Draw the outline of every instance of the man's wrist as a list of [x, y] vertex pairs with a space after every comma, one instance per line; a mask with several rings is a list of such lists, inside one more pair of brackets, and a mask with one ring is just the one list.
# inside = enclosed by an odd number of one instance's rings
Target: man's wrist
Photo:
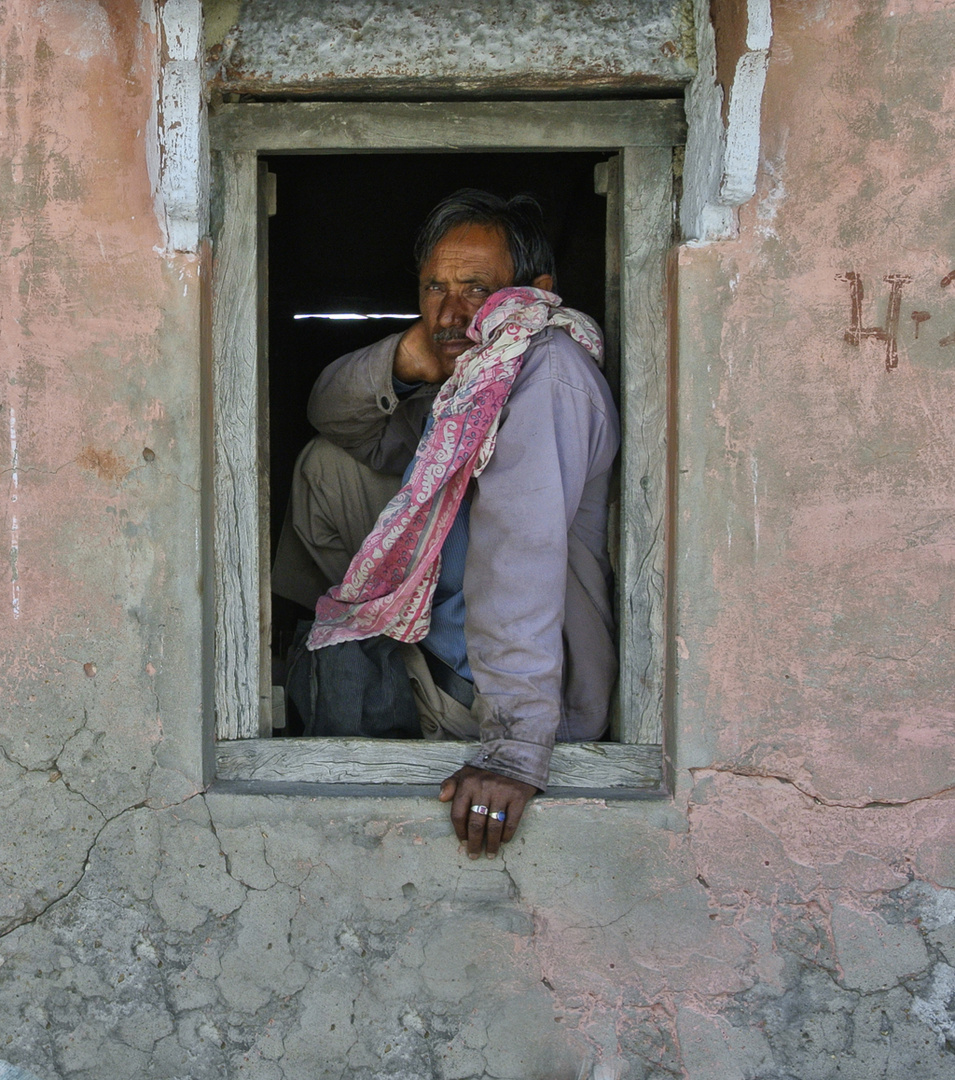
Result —
[[546, 762], [536, 762], [528, 769], [495, 759], [494, 755], [483, 753], [467, 762], [472, 768], [487, 772], [531, 786], [539, 793], [546, 789], [549, 771], [549, 765], [551, 753], [549, 748], [546, 752]]

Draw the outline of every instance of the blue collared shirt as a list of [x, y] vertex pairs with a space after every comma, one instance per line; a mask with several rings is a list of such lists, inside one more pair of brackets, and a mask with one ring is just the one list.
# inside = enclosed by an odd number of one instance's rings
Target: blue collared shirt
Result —
[[[461, 504], [441, 550], [441, 568], [433, 599], [429, 633], [421, 644], [453, 669], [461, 677], [473, 682], [473, 676], [468, 662], [464, 630], [465, 618], [465, 603], [463, 591], [463, 582], [469, 537], [470, 502], [466, 497]], [[395, 391], [400, 395], [416, 388], [394, 379]], [[417, 459], [417, 453], [403, 474], [403, 483], [407, 483]], [[433, 427], [433, 418], [429, 415], [422, 436], [422, 442]]]

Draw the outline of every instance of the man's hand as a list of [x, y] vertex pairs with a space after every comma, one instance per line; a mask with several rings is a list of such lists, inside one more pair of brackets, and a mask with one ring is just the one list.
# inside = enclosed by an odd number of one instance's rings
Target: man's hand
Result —
[[393, 375], [402, 382], [411, 384], [420, 382], [443, 383], [453, 371], [453, 361], [449, 370], [434, 353], [431, 337], [423, 320], [418, 320], [405, 332], [400, 340], [393, 365]]
[[[501, 843], [509, 842], [516, 831], [526, 803], [539, 790], [535, 786], [488, 771], [470, 766], [465, 766], [442, 783], [439, 798], [443, 802], [452, 802], [451, 819], [458, 839], [466, 844], [470, 859], [477, 859], [484, 845], [488, 858], [495, 858]], [[475, 811], [471, 807], [480, 807], [484, 812]], [[504, 814], [503, 820], [493, 815]]]

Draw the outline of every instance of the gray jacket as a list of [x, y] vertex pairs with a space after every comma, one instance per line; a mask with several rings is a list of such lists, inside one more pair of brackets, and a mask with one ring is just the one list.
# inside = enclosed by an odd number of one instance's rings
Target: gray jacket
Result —
[[[466, 610], [465, 638], [476, 691], [473, 713], [481, 729], [482, 748], [472, 764], [545, 788], [554, 740], [595, 740], [606, 730], [610, 699], [617, 668], [607, 549], [607, 513], [610, 473], [619, 443], [619, 422], [608, 386], [590, 356], [563, 330], [550, 327], [533, 338], [502, 414], [494, 455], [473, 488], [464, 587]], [[393, 388], [392, 367], [400, 333], [334, 361], [318, 379], [309, 398], [308, 419], [321, 434], [376, 470], [400, 475], [412, 460], [437, 387], [426, 386], [400, 401]]]

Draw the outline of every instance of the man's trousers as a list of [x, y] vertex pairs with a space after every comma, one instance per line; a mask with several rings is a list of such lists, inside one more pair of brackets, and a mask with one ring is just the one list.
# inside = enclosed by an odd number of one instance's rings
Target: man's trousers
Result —
[[[401, 487], [401, 477], [378, 473], [319, 435], [306, 446], [295, 464], [290, 501], [272, 572], [272, 591], [311, 609], [327, 588], [342, 581], [350, 563], [374, 525], [382, 509]], [[472, 719], [470, 709], [437, 685], [420, 646], [405, 643], [399, 648], [411, 681], [424, 737], [431, 739], [478, 739], [479, 725]]]

